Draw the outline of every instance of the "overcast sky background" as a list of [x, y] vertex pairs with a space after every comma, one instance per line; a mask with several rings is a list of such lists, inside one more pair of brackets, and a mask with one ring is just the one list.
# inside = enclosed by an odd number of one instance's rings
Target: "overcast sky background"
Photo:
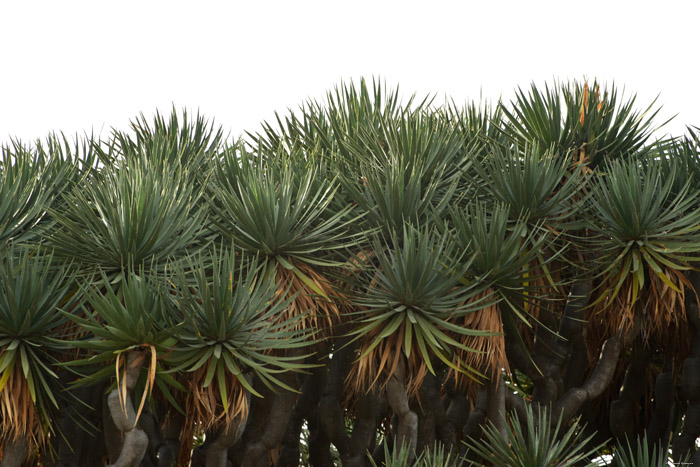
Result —
[[274, 112], [294, 108], [308, 98], [318, 99], [344, 79], [378, 76], [392, 86], [398, 85], [405, 96], [435, 94], [437, 103], [445, 102], [445, 95], [459, 103], [469, 100], [511, 100], [515, 87], [559, 79], [598, 79], [637, 94], [638, 108], [646, 108], [657, 95], [663, 107], [659, 121], [679, 114], [663, 133], [682, 134], [687, 124], [700, 125], [699, 32], [700, 1], [644, 1], [435, 1], [414, 3], [407, 1], [189, 1], [58, 1], [0, 0], [0, 144], [14, 137], [29, 142], [54, 130], [70, 134], [92, 132], [107, 137], [112, 128], [127, 129], [130, 119], [142, 112], [150, 117], [156, 109], [169, 113], [171, 106], [202, 112], [234, 136], [259, 129], [259, 121], [274, 119]]

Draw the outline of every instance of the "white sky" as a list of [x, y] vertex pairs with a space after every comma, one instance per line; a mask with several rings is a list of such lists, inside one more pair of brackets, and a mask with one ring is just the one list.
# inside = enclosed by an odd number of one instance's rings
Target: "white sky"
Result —
[[647, 106], [658, 93], [665, 118], [679, 114], [665, 131], [682, 135], [686, 124], [700, 125], [699, 59], [700, 43], [700, 1], [524, 1], [425, 1], [421, 2], [345, 1], [135, 1], [56, 1], [0, 0], [0, 144], [14, 136], [28, 142], [45, 136], [50, 130], [108, 135], [111, 128], [127, 129], [129, 120], [141, 112], [150, 115], [158, 108], [168, 114], [173, 104], [211, 117], [233, 136], [259, 128], [259, 122], [311, 98], [320, 98], [342, 79], [380, 76], [407, 95], [437, 93], [437, 102], [443, 102], [446, 94], [459, 103], [483, 96], [488, 99], [511, 98], [515, 87], [559, 79], [594, 77], [638, 94], [638, 107]]

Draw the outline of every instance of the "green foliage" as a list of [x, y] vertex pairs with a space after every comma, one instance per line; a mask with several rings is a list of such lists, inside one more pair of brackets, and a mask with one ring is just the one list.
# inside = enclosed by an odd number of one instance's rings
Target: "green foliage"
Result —
[[[463, 256], [458, 253], [453, 242], [449, 241], [451, 233], [440, 234], [436, 231], [425, 228], [421, 230], [405, 227], [401, 235], [394, 234], [389, 241], [377, 236], [372, 244], [376, 257], [376, 263], [363, 270], [361, 292], [354, 300], [354, 304], [362, 311], [358, 312], [357, 322], [358, 326], [352, 333], [357, 338], [366, 340], [362, 347], [361, 360], [366, 357], [372, 362], [374, 352], [379, 352], [379, 360], [388, 361], [387, 352], [402, 353], [408, 360], [424, 364], [431, 373], [436, 373], [431, 362], [436, 358], [459, 373], [477, 374], [478, 371], [459, 359], [454, 361], [456, 349], [470, 352], [475, 350], [464, 343], [466, 337], [488, 336], [492, 333], [457, 325], [456, 321], [465, 316], [476, 312], [490, 302], [488, 296], [475, 298], [483, 291], [481, 284], [459, 285], [462, 274], [469, 265], [469, 261], [461, 262]], [[415, 374], [408, 378], [409, 386], [420, 381], [420, 377]], [[360, 380], [365, 381], [368, 375], [360, 374]]]
[[356, 220], [348, 217], [352, 207], [347, 205], [336, 211], [331, 203], [338, 187], [334, 179], [325, 179], [322, 171], [315, 160], [303, 160], [303, 154], [288, 156], [283, 153], [265, 154], [252, 154], [243, 149], [230, 148], [216, 167], [215, 184], [211, 198], [212, 218], [224, 238], [233, 240], [237, 247], [265, 259], [281, 258], [288, 261], [293, 258], [312, 265], [333, 265], [335, 261], [328, 257], [330, 252], [353, 246], [353, 239], [347, 233], [347, 223]]
[[591, 85], [574, 81], [570, 83], [557, 83], [553, 86], [545, 85], [543, 91], [533, 83], [528, 94], [520, 88], [510, 110], [503, 106], [503, 112], [506, 118], [503, 130], [510, 139], [521, 146], [533, 143], [542, 150], [553, 149], [556, 153], [565, 154], [572, 150], [577, 152], [576, 160], [586, 162], [595, 170], [603, 161], [647, 153], [653, 145], [646, 144], [656, 127], [653, 122], [658, 110], [653, 110], [654, 102], [642, 112], [635, 110], [635, 95], [625, 101], [614, 85], [607, 88], [594, 81]]
[[246, 375], [256, 375], [267, 385], [285, 385], [274, 376], [282, 371], [302, 369], [308, 367], [303, 362], [304, 356], [299, 352], [284, 353], [286, 351], [300, 349], [306, 345], [306, 332], [298, 329], [294, 321], [276, 323], [275, 319], [293, 298], [281, 299], [277, 296], [277, 285], [273, 280], [260, 277], [257, 261], [243, 262], [233, 250], [213, 249], [209, 258], [202, 256], [191, 259], [186, 268], [180, 266], [177, 270], [176, 313], [171, 317], [172, 323], [181, 323], [176, 336], [176, 344], [168, 361], [180, 371], [192, 372], [205, 368], [204, 387], [209, 386], [216, 376], [223, 398], [226, 387], [224, 373], [232, 374], [239, 383], [254, 394], [259, 395], [246, 379]]
[[[645, 432], [644, 436], [637, 437], [636, 442], [631, 443], [629, 439], [625, 439], [625, 443], [619, 442], [614, 454], [612, 465], [616, 467], [666, 467], [672, 463], [668, 451], [658, 443], [654, 443], [651, 447]], [[683, 458], [675, 459], [674, 465], [681, 465], [689, 460], [687, 455]]]
[[[5, 417], [2, 431], [6, 432], [5, 424], [14, 424], [19, 432], [22, 426], [31, 423], [26, 404], [34, 404], [45, 433], [50, 429], [49, 411], [58, 406], [57, 400], [60, 396], [60, 387], [55, 365], [63, 352], [70, 348], [70, 344], [59, 339], [62, 327], [66, 321], [59, 308], [72, 308], [74, 300], [71, 291], [75, 274], [68, 264], [55, 260], [51, 254], [38, 250], [28, 250], [12, 244], [0, 248], [0, 389]], [[24, 384], [16, 379], [20, 373], [23, 378], [32, 401], [22, 400]], [[18, 403], [13, 411], [3, 405], [11, 401]]]
[[[444, 444], [436, 443], [430, 448], [424, 450], [417, 456], [411, 456], [411, 452], [410, 447], [403, 443], [397, 450], [397, 444], [395, 439], [393, 443], [394, 449], [390, 448], [389, 444], [386, 439], [383, 444], [384, 454], [384, 458], [379, 464], [370, 456], [368, 455], [372, 467], [447, 467], [459, 465], [459, 460], [457, 455], [445, 449]], [[408, 462], [411, 457], [415, 457], [412, 462]]]
[[417, 112], [403, 114], [395, 118], [378, 118], [379, 128], [367, 130], [359, 136], [361, 147], [350, 148], [351, 154], [341, 170], [341, 183], [348, 199], [356, 203], [366, 214], [369, 228], [379, 227], [387, 234], [400, 230], [406, 221], [416, 226], [426, 221], [430, 215], [438, 215], [455, 199], [462, 173], [468, 164], [467, 154], [463, 150], [462, 141], [455, 128], [435, 116]]
[[[346, 420], [329, 429], [327, 419], [307, 420], [317, 448], [338, 431], [329, 452], [338, 459], [355, 450], [365, 405], [394, 376], [415, 413], [425, 394], [458, 396], [464, 405], [486, 379], [500, 375], [528, 396], [538, 397], [544, 381], [577, 386], [574, 368], [596, 353], [605, 337], [621, 335], [625, 350], [640, 336], [651, 338], [674, 366], [689, 353], [692, 330], [687, 321], [695, 294], [691, 274], [700, 258], [700, 130], [690, 126], [685, 137], [651, 142], [656, 112], [652, 106], [640, 112], [614, 88], [575, 82], [518, 91], [512, 106], [481, 104], [435, 108], [429, 99], [400, 101], [398, 90], [365, 80], [341, 84], [321, 102], [310, 101], [246, 141], [224, 141], [222, 130], [199, 115], [191, 120], [186, 112], [135, 118], [129, 132], [114, 131], [106, 142], [54, 135], [30, 148], [16, 142], [1, 149], [0, 181], [0, 440], [29, 435], [31, 452], [41, 452], [50, 429], [64, 425], [52, 412], [73, 389], [60, 384], [78, 375], [77, 385], [115, 384], [124, 405], [128, 362], [140, 371], [133, 393], [141, 398], [138, 415], [150, 401], [150, 419], [162, 425], [183, 413], [181, 459], [188, 458], [193, 434], [237, 425], [257, 406], [253, 430], [262, 430], [267, 402], [250, 399], [284, 389], [303, 392], [298, 411], [330, 407]], [[596, 451], [579, 425], [528, 409], [525, 421], [512, 414], [506, 422], [507, 438], [488, 424], [481, 440], [466, 443], [482, 464], [533, 466], [590, 465]], [[420, 453], [385, 445], [384, 465], [433, 466], [463, 462], [439, 444]], [[641, 442], [616, 449], [616, 462], [626, 465], [662, 464], [664, 456]], [[565, 300], [569, 285], [583, 278], [594, 286], [587, 309]], [[532, 356], [553, 344], [566, 363]], [[384, 420], [375, 431], [391, 436], [398, 428]], [[578, 333], [559, 347], [556, 332]], [[298, 374], [326, 364], [301, 384]], [[519, 351], [527, 356], [518, 367], [508, 359]], [[431, 385], [421, 385], [429, 371]]]
[[[33, 150], [15, 141], [12, 146], [3, 146], [0, 150], [0, 247], [4, 247], [8, 241], [26, 242], [41, 239], [42, 235], [52, 225], [46, 218], [47, 211], [68, 183], [75, 171], [74, 160], [61, 158], [57, 151], [51, 151], [47, 154], [40, 145], [38, 150]], [[50, 147], [60, 147], [55, 136], [47, 141]]]
[[488, 465], [518, 467], [561, 467], [578, 465], [597, 466], [597, 462], [589, 461], [601, 447], [588, 445], [593, 435], [585, 437], [582, 426], [577, 422], [572, 423], [566, 431], [562, 432], [562, 420], [560, 419], [554, 424], [548, 411], [542, 407], [535, 412], [531, 406], [527, 405], [525, 421], [521, 421], [516, 412], [511, 412], [510, 421], [502, 414], [506, 427], [506, 436], [502, 435], [493, 423], [489, 422], [484, 429], [484, 438], [477, 440], [471, 439], [465, 443], [468, 449], [481, 460], [477, 461], [467, 461], [472, 465]]
[[83, 385], [93, 384], [103, 380], [108, 380], [121, 371], [120, 360], [125, 363], [127, 354], [131, 351], [146, 351], [153, 360], [144, 366], [143, 372], [151, 371], [149, 386], [157, 384], [161, 387], [163, 379], [173, 385], [177, 386], [155, 359], [168, 353], [176, 341], [174, 337], [180, 325], [171, 323], [168, 317], [172, 312], [168, 307], [162, 286], [153, 275], [145, 275], [131, 268], [121, 274], [122, 280], [115, 283], [104, 272], [100, 271], [100, 278], [81, 285], [84, 301], [80, 312], [63, 313], [80, 327], [74, 329], [80, 335], [72, 336], [71, 345], [91, 351], [88, 356], [66, 362], [63, 366], [73, 368], [82, 366], [86, 368], [78, 384]]
[[549, 151], [542, 152], [537, 147], [527, 146], [521, 149], [492, 144], [490, 154], [474, 166], [481, 179], [481, 190], [488, 194], [488, 199], [494, 199], [508, 206], [510, 220], [521, 219], [529, 224], [536, 224], [540, 222], [546, 222], [554, 227], [571, 219], [575, 215], [584, 196], [583, 188], [589, 178], [583, 175], [583, 165], [578, 165], [571, 170], [571, 156], [553, 153]]
[[547, 239], [539, 225], [530, 228], [521, 218], [511, 223], [509, 219], [509, 207], [503, 204], [497, 204], [491, 207], [481, 204], [475, 204], [464, 210], [450, 209], [450, 219], [454, 227], [453, 235], [459, 251], [468, 252], [466, 256], [470, 261], [465, 276], [471, 281], [480, 281], [499, 289], [505, 293], [522, 293], [525, 287], [524, 283], [532, 279], [527, 276], [532, 272], [530, 264], [539, 257]]
[[126, 161], [120, 168], [102, 171], [97, 179], [65, 194], [65, 209], [53, 212], [60, 226], [49, 237], [49, 242], [59, 255], [75, 259], [77, 263], [89, 269], [98, 266], [114, 278], [130, 267], [137, 265], [160, 267], [170, 258], [185, 254], [189, 248], [200, 245], [206, 210], [197, 202], [202, 192], [188, 183], [186, 171], [177, 167], [172, 167], [167, 171], [153, 171], [144, 160]]
[[642, 167], [636, 160], [608, 164], [606, 175], [601, 176], [594, 185], [589, 205], [592, 218], [589, 227], [596, 235], [591, 241], [599, 256], [601, 274], [608, 275], [613, 286], [613, 298], [628, 279], [632, 278], [632, 301], [636, 300], [638, 292], [645, 286], [645, 269], [649, 271], [677, 291], [678, 285], [672, 276], [673, 272], [690, 269], [689, 261], [697, 261], [696, 253], [700, 247], [700, 210], [697, 205], [700, 193], [690, 190], [691, 182], [687, 181], [680, 191], [673, 193], [676, 169], [672, 167], [669, 175], [662, 179], [661, 163], [650, 161]]

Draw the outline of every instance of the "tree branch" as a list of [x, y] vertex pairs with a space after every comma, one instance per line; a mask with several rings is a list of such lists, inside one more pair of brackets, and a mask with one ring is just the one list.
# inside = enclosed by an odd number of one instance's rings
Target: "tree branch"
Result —
[[622, 345], [621, 341], [619, 337], [614, 337], [608, 339], [603, 345], [598, 363], [590, 377], [581, 387], [573, 388], [567, 391], [564, 395], [555, 405], [552, 420], [557, 420], [559, 417], [555, 414], [560, 414], [562, 420], [567, 421], [571, 419], [579, 410], [584, 403], [598, 397], [610, 383], [615, 370]]

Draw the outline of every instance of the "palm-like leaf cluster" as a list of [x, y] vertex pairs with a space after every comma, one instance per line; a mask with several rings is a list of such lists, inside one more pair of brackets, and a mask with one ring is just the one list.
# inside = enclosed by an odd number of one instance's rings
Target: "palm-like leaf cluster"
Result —
[[[634, 160], [609, 164], [606, 174], [601, 176], [594, 186], [590, 200], [591, 214], [595, 219], [589, 225], [595, 236], [590, 240], [600, 255], [601, 292], [598, 299], [597, 312], [615, 303], [616, 314], [605, 314], [610, 333], [627, 332], [634, 326], [641, 330], [645, 338], [655, 337], [663, 341], [685, 334], [686, 324], [685, 290], [695, 293], [685, 274], [698, 259], [700, 212], [697, 207], [698, 193], [690, 190], [690, 181], [686, 182], [677, 193], [673, 190], [676, 179], [675, 168], [662, 179], [661, 163], [651, 161], [642, 166]], [[641, 313], [646, 319], [640, 320]]]
[[[59, 414], [82, 386], [107, 390], [112, 419], [127, 438], [151, 423], [168, 432], [179, 422], [179, 462], [189, 462], [193, 436], [206, 432], [207, 453], [228, 442], [244, 458], [262, 454], [283, 460], [289, 439], [304, 426], [323, 431], [313, 442], [332, 442], [344, 460], [363, 457], [372, 437], [363, 432], [368, 425], [406, 445], [385, 454], [386, 462], [455, 463], [459, 437], [475, 436], [464, 422], [442, 438], [446, 451], [414, 453], [415, 446], [433, 446], [442, 426], [417, 445], [413, 417], [422, 417], [421, 434], [429, 420], [447, 426], [452, 407], [470, 400], [479, 412], [477, 394], [517, 380], [528, 400], [553, 404], [575, 390], [596, 372], [566, 359], [599, 353], [605, 339], [620, 339], [627, 353], [656, 342], [669, 362], [688, 357], [695, 331], [689, 324], [697, 299], [692, 275], [700, 257], [699, 140], [692, 127], [684, 139], [652, 142], [654, 110], [639, 112], [612, 87], [577, 82], [518, 92], [514, 103], [435, 109], [430, 99], [401, 101], [398, 92], [364, 82], [337, 87], [324, 102], [310, 102], [244, 141], [225, 142], [222, 131], [199, 116], [137, 118], [129, 133], [116, 131], [105, 141], [88, 140], [71, 144], [56, 135], [32, 148], [15, 143], [2, 149], [0, 176], [0, 442], [29, 437], [33, 453], [45, 443], [61, 444], [56, 428], [68, 424]], [[527, 412], [526, 420], [513, 415], [484, 430], [484, 440], [470, 442], [472, 451], [499, 465], [565, 465], [587, 457], [578, 425], [567, 429], [544, 413]], [[354, 433], [349, 435], [326, 418], [330, 412], [346, 417]], [[592, 290], [589, 302], [575, 309], [578, 289]], [[625, 376], [610, 370], [614, 384]], [[151, 461], [161, 457], [151, 445]]]
[[554, 424], [550, 422], [551, 415], [544, 409], [538, 415], [530, 408], [527, 413], [522, 427], [518, 414], [514, 412], [510, 418], [511, 424], [506, 425], [507, 437], [502, 436], [493, 424], [488, 425], [484, 430], [485, 438], [481, 440], [470, 440], [465, 443], [470, 451], [477, 455], [478, 461], [470, 461], [470, 465], [497, 465], [537, 467], [561, 467], [578, 465], [595, 466], [599, 464], [592, 460], [598, 448], [590, 444], [592, 435], [585, 436], [579, 423], [575, 422], [564, 431], [561, 419]]
[[0, 410], [2, 414], [1, 434], [2, 438], [26, 436], [37, 444], [44, 444], [46, 436], [51, 429], [51, 415], [58, 407], [59, 387], [54, 366], [60, 356], [68, 347], [67, 343], [57, 339], [61, 337], [65, 319], [57, 310], [61, 307], [70, 308], [72, 299], [69, 290], [74, 274], [66, 265], [54, 260], [51, 255], [41, 252], [30, 252], [11, 245], [0, 251], [0, 350]]

